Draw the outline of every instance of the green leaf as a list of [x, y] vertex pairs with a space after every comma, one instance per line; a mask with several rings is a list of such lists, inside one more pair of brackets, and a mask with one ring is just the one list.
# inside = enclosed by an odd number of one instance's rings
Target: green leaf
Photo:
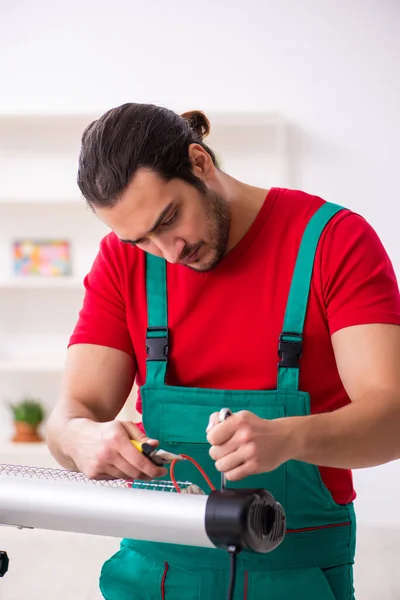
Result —
[[29, 424], [35, 427], [39, 425], [44, 419], [44, 410], [40, 402], [34, 399], [28, 398], [18, 403], [9, 403], [15, 421], [24, 422]]

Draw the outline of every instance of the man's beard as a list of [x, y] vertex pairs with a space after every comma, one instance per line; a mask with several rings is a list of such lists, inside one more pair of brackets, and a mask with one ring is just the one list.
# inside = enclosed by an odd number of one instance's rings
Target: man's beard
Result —
[[203, 241], [186, 247], [179, 260], [184, 260], [197, 250], [205, 246], [207, 247], [207, 262], [202, 262], [197, 266], [188, 264], [187, 267], [199, 272], [206, 272], [212, 270], [218, 265], [225, 255], [229, 237], [230, 225], [231, 217], [228, 202], [221, 196], [209, 190], [202, 196], [203, 204], [205, 211], [207, 226], [207, 242]]

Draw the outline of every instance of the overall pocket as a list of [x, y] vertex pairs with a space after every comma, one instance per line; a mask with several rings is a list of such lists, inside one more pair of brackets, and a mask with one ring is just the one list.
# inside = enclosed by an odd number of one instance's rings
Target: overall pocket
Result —
[[160, 599], [163, 600], [201, 600], [201, 577], [199, 573], [195, 571], [190, 571], [172, 566], [167, 564], [164, 574], [164, 579], [162, 583], [162, 587]]
[[279, 600], [346, 600], [343, 598], [336, 598], [323, 572], [320, 568], [309, 568], [305, 569], [262, 572], [260, 571], [248, 573], [248, 579], [247, 600], [260, 600], [272, 598], [279, 598]]
[[200, 600], [200, 593], [201, 579], [199, 573], [195, 571], [189, 571], [169, 565], [167, 561], [152, 560], [149, 556], [145, 556], [127, 546], [125, 546], [104, 563], [100, 577], [100, 589], [105, 600]]
[[[196, 460], [204, 470], [216, 488], [220, 488], [221, 474], [215, 467], [215, 463], [209, 454], [210, 446], [206, 438], [206, 429], [210, 414], [217, 411], [221, 407], [212, 407], [204, 405], [198, 405], [194, 407], [179, 403], [169, 402], [159, 406], [160, 422], [160, 429], [163, 433], [162, 445], [173, 453], [187, 454]], [[227, 488], [264, 488], [271, 492], [278, 502], [285, 506], [286, 502], [286, 465], [284, 464], [272, 472], [259, 474], [250, 476], [240, 481], [232, 482], [227, 481]], [[175, 474], [178, 479], [190, 481], [198, 485], [208, 494], [209, 490], [208, 486], [201, 475], [192, 463], [182, 462], [176, 465]], [[284, 407], [275, 404], [259, 406], [252, 405], [249, 409], [261, 418], [270, 419], [283, 417], [285, 413]], [[231, 410], [241, 410], [237, 406]]]
[[161, 600], [165, 565], [161, 563], [151, 561], [130, 548], [125, 546], [104, 563], [101, 572], [99, 585], [102, 594], [105, 600]]

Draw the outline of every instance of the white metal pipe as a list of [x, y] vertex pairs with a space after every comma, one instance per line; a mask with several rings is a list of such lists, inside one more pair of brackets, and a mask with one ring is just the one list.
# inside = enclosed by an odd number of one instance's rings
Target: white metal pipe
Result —
[[205, 513], [208, 496], [173, 493], [138, 489], [83, 485], [65, 482], [50, 481], [0, 475], [0, 524], [23, 527], [73, 532], [169, 543], [206, 547], [214, 547], [205, 530]]

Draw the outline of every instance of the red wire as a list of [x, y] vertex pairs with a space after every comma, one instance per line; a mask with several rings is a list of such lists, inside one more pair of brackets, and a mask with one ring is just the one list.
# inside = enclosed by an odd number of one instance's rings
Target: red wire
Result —
[[[191, 457], [187, 455], [183, 454], [181, 456], [187, 460], [188, 460], [197, 468], [204, 478], [212, 491], [216, 489], [205, 472], [199, 464]], [[177, 492], [181, 494], [181, 489], [178, 484], [176, 480], [174, 472], [175, 468], [175, 464], [181, 461], [177, 460], [173, 460], [170, 466], [170, 474], [171, 480]]]

